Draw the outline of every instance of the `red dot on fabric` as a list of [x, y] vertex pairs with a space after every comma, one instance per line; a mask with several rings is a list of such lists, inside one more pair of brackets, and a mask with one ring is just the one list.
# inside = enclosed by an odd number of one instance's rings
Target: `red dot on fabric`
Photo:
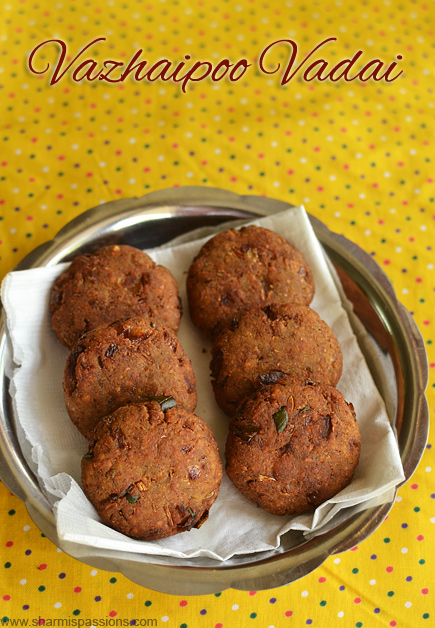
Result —
[[249, 591], [249, 595], [252, 596], [253, 596], [258, 592], [256, 591]]
[[358, 597], [354, 599], [354, 603], [359, 604], [361, 603], [361, 599]]
[[389, 574], [390, 573], [393, 571], [393, 567], [392, 566], [388, 566], [387, 568], [386, 566], [386, 570]]
[[185, 600], [181, 600], [183, 601], [180, 601], [179, 605], [183, 607], [187, 605], [187, 601]]
[[354, 546], [356, 547], [351, 548], [351, 551], [357, 551], [358, 550], [358, 546]]
[[424, 540], [424, 536], [422, 535], [418, 535], [417, 538], [418, 541], [420, 541]]
[[418, 488], [418, 484], [415, 484], [415, 483], [411, 485], [411, 489], [415, 490], [416, 489]]
[[319, 579], [319, 583], [324, 583], [326, 581], [326, 577], [320, 577]]
[[40, 570], [45, 570], [47, 568], [47, 564], [43, 563], [39, 565], [38, 568]]
[[75, 587], [74, 590], [75, 593], [77, 593], [81, 592], [82, 588], [81, 590], [81, 587]]
[[215, 626], [215, 628], [223, 628], [223, 624], [221, 623], [217, 623]]
[[115, 617], [117, 614], [117, 612], [113, 610], [109, 612], [109, 616], [111, 617]]
[[285, 612], [285, 616], [287, 617], [291, 617], [293, 615], [293, 611], [289, 610]]
[[390, 626], [393, 628], [396, 626], [397, 626], [397, 622], [393, 620], [389, 623], [389, 627]]
[[11, 547], [13, 546], [13, 542], [12, 541], [8, 541], [7, 543], [6, 541], [6, 545], [7, 547]]
[[423, 588], [421, 591], [421, 592], [423, 595], [427, 595], [429, 591], [428, 588]]
[[4, 601], [9, 601], [11, 599], [9, 595], [4, 595], [3, 598]]

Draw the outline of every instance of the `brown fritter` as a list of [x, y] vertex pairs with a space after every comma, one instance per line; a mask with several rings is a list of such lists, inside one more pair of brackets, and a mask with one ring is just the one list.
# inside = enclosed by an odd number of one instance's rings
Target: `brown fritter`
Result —
[[312, 274], [301, 253], [293, 247], [281, 236], [269, 230], [254, 225], [239, 230], [233, 229], [220, 233], [206, 242], [197, 255], [189, 269], [186, 283], [190, 314], [193, 322], [204, 334], [211, 338], [215, 337], [219, 330], [228, 325], [238, 312], [272, 303], [286, 303], [291, 302], [308, 305], [314, 296], [314, 284]]
[[194, 410], [197, 402], [196, 389], [196, 381], [191, 362], [173, 332], [164, 326], [158, 325], [148, 319], [133, 317], [96, 328], [82, 336], [73, 348], [65, 367], [63, 384], [65, 403], [70, 419], [86, 437], [100, 418], [110, 414], [120, 406], [140, 401], [145, 397], [167, 395], [172, 395], [180, 405], [190, 411]]
[[82, 334], [98, 326], [129, 316], [139, 316], [150, 317], [157, 323], [163, 324], [177, 332], [181, 314], [181, 302], [176, 281], [168, 269], [157, 265], [147, 254], [136, 248], [126, 245], [113, 245], [100, 248], [95, 253], [82, 255], [73, 260], [70, 266], [54, 283], [50, 298], [51, 324], [60, 342], [70, 348]]
[[226, 447], [226, 471], [231, 480], [244, 496], [269, 512], [280, 515], [294, 515], [310, 511], [339, 492], [350, 483], [359, 460], [361, 443], [359, 429], [352, 404], [346, 402], [340, 392], [331, 386], [289, 379], [286, 384], [275, 384], [263, 387], [243, 403], [231, 422]]
[[160, 539], [194, 528], [199, 528], [208, 517], [208, 512], [217, 497], [222, 477], [222, 465], [214, 437], [209, 427], [201, 418], [179, 407], [173, 407], [165, 411], [156, 401], [123, 406], [101, 421], [93, 432], [89, 451], [82, 460], [82, 484], [86, 494], [105, 524], [133, 538], [148, 540]]
[[243, 313], [233, 319], [231, 326], [217, 337], [212, 348], [211, 370], [213, 387], [217, 403], [228, 416], [232, 416], [240, 402], [262, 385], [274, 383], [288, 375], [296, 375], [335, 386], [339, 381], [342, 370], [342, 354], [338, 341], [330, 328], [313, 309], [307, 306], [291, 304], [276, 304]]

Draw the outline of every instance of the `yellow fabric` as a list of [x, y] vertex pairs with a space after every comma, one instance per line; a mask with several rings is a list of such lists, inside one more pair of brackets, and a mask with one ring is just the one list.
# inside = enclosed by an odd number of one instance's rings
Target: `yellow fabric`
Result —
[[[242, 194], [266, 195], [304, 206], [310, 213], [369, 252], [389, 276], [402, 303], [412, 312], [425, 340], [430, 366], [428, 397], [431, 414], [434, 407], [434, 251], [435, 243], [433, 42], [435, 7], [433, 1], [300, 2], [239, 0], [231, 1], [140, 0], [116, 2], [6, 0], [2, 5], [0, 31], [0, 277], [13, 268], [33, 248], [54, 236], [63, 225], [90, 207], [119, 198], [136, 196], [167, 187], [193, 185], [221, 187]], [[433, 591], [434, 492], [433, 449], [428, 446], [413, 478], [402, 487], [387, 521], [355, 550], [330, 559], [304, 579], [275, 590], [248, 593], [229, 589], [220, 594], [185, 598], [144, 589], [116, 573], [97, 571], [58, 551], [30, 519], [23, 504], [1, 485], [1, 617], [35, 620], [121, 618], [158, 620], [155, 625], [187, 628], [243, 626], [276, 627], [296, 625], [417, 628], [432, 625], [435, 619]], [[30, 72], [27, 57], [37, 45], [52, 38], [66, 41], [70, 58], [99, 36], [107, 38], [88, 50], [99, 64], [108, 59], [128, 62], [139, 49], [150, 64], [164, 58], [176, 63], [202, 61], [247, 60], [250, 65], [241, 80], [187, 82], [184, 94], [180, 83], [128, 79], [115, 85], [102, 80], [75, 82], [69, 71], [55, 84], [49, 85], [61, 44], [45, 45], [33, 57], [37, 72], [52, 64], [44, 75]], [[376, 58], [404, 73], [392, 81], [304, 80], [303, 70], [282, 87], [280, 81], [291, 51], [289, 44], [276, 45], [268, 52], [262, 69], [271, 71], [281, 62], [281, 70], [269, 75], [259, 68], [259, 57], [268, 45], [283, 38], [298, 43], [297, 63], [329, 37], [337, 38], [321, 47], [313, 58], [326, 58], [331, 67], [362, 49], [361, 65]]]

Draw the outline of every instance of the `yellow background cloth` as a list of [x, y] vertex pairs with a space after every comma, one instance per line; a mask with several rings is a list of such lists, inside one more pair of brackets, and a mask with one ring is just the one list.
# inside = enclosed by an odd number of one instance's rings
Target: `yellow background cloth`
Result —
[[[119, 198], [138, 196], [159, 189], [188, 185], [216, 186], [243, 194], [265, 195], [299, 205], [370, 253], [391, 279], [400, 301], [411, 311], [424, 339], [431, 368], [427, 394], [431, 414], [434, 407], [434, 250], [435, 244], [434, 169], [434, 2], [291, 2], [144, 0], [117, 2], [13, 0], [2, 4], [0, 34], [0, 276], [11, 270], [33, 248], [54, 236], [63, 225], [90, 207]], [[428, 627], [435, 619], [433, 592], [435, 568], [431, 543], [434, 539], [434, 471], [431, 437], [416, 473], [401, 489], [387, 520], [371, 536], [352, 551], [328, 559], [317, 571], [285, 587], [261, 592], [242, 592], [230, 589], [215, 595], [186, 597], [163, 594], [140, 587], [119, 574], [93, 569], [59, 552], [30, 519], [22, 502], [2, 486], [0, 493], [1, 530], [0, 617], [27, 619], [34, 624], [69, 618], [95, 623], [104, 619], [150, 620], [147, 624], [180, 628], [247, 626], [262, 628], [287, 626]], [[71, 60], [86, 44], [99, 37], [107, 38], [89, 49], [100, 64], [107, 59], [129, 61], [138, 49], [151, 64], [163, 58], [179, 63], [189, 54], [193, 61], [247, 60], [251, 65], [238, 82], [206, 80], [187, 84], [185, 94], [174, 81], [74, 82], [69, 72], [53, 86], [48, 84], [60, 49], [53, 44], [40, 48], [34, 63], [39, 72], [50, 62], [50, 70], [38, 76], [28, 70], [28, 55], [41, 42], [55, 38], [66, 42]], [[283, 38], [297, 42], [300, 62], [319, 42], [336, 37], [317, 53], [332, 65], [362, 49], [361, 64], [377, 58], [387, 65], [403, 56], [396, 69], [404, 72], [396, 81], [305, 81], [300, 73], [282, 87], [279, 72], [268, 75], [258, 68], [258, 58], [268, 45]], [[267, 68], [287, 64], [290, 49], [283, 44], [269, 53]]]

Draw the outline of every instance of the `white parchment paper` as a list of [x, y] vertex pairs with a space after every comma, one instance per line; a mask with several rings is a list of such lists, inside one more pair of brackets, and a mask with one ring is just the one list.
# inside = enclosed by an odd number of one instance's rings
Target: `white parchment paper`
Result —
[[[154, 542], [133, 540], [103, 525], [81, 488], [80, 461], [87, 448], [87, 442], [70, 421], [64, 406], [62, 380], [68, 350], [59, 344], [51, 328], [48, 306], [50, 290], [54, 280], [66, 268], [66, 264], [10, 273], [2, 283], [2, 300], [6, 311], [8, 332], [13, 348], [14, 367], [11, 388], [21, 445], [29, 463], [40, 479], [41, 486], [53, 505], [59, 538], [88, 546], [148, 554], [182, 557], [207, 556], [224, 561], [234, 555], [265, 551], [278, 547], [280, 535], [291, 529], [301, 530], [310, 536], [331, 527], [346, 514], [345, 508], [385, 502], [391, 500], [393, 488], [404, 479], [398, 447], [384, 403], [375, 385], [353, 332], [323, 252], [303, 207], [298, 207], [247, 223], [260, 225], [279, 233], [302, 252], [313, 273], [316, 289], [311, 307], [328, 323], [338, 338], [344, 357], [343, 375], [337, 387], [354, 406], [360, 426], [362, 441], [361, 457], [352, 484], [310, 514], [290, 518], [275, 516], [261, 510], [241, 495], [225, 475], [218, 498], [211, 510], [209, 519], [201, 528]], [[215, 403], [209, 375], [210, 345], [193, 326], [189, 317], [185, 287], [186, 272], [205, 239], [152, 250], [151, 255], [156, 262], [169, 268], [177, 280], [184, 306], [184, 313], [178, 336], [182, 345], [192, 361], [197, 379], [198, 403], [196, 412], [212, 427], [223, 458], [228, 425], [228, 420]]]

